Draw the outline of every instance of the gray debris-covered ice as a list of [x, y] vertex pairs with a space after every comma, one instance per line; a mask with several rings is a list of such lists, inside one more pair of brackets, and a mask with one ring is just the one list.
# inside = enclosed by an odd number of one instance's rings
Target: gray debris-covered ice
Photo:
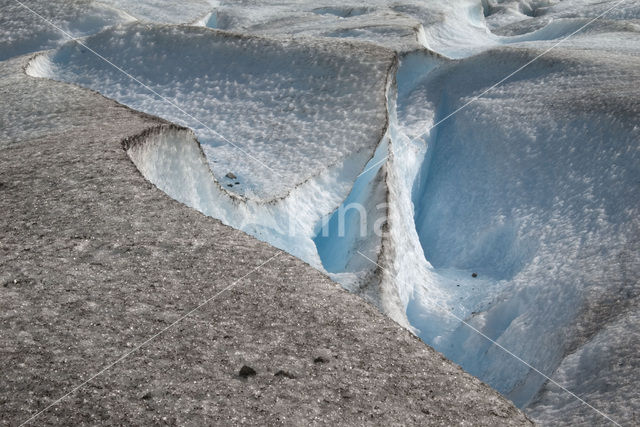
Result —
[[0, 32], [0, 59], [47, 49], [34, 57], [25, 71], [32, 76], [58, 80], [89, 88], [132, 108], [164, 118], [183, 127], [143, 135], [125, 144], [130, 157], [147, 179], [178, 200], [299, 257], [374, 304], [452, 360], [508, 397], [542, 424], [601, 423], [612, 420], [623, 425], [637, 425], [640, 412], [640, 341], [640, 186], [640, 7], [636, 1], [544, 0], [370, 1], [366, 2], [146, 1], [69, 2], [59, 13], [40, 5], [34, 8], [82, 41], [62, 43], [64, 36], [7, 0], [7, 7], [34, 24], [35, 30], [15, 31], [13, 21]]

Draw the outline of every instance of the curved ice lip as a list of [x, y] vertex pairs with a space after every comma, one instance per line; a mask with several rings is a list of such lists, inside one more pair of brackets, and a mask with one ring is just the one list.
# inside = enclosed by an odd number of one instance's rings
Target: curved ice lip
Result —
[[286, 198], [264, 202], [245, 199], [227, 191], [213, 175], [200, 145], [192, 131], [175, 125], [163, 125], [123, 142], [124, 147], [135, 165], [148, 180], [173, 198], [209, 216], [219, 219], [224, 223], [287, 251], [317, 268], [323, 269], [310, 236], [319, 218], [331, 211], [345, 196], [350, 187], [350, 177], [356, 175], [360, 169], [359, 164], [368, 157], [367, 153], [356, 153], [344, 163], [333, 167], [293, 189]]
[[[391, 54], [388, 62], [376, 59], [376, 55], [382, 59], [389, 54], [386, 50], [378, 51], [365, 44], [343, 44], [342, 50], [358, 49], [360, 54], [368, 52], [375, 57], [371, 60], [361, 57], [357, 63], [365, 65], [367, 73], [384, 77], [380, 86], [382, 101], [378, 105], [375, 86], [368, 89], [372, 93], [357, 94], [370, 98], [383, 113], [378, 124], [374, 115], [372, 129], [379, 128], [372, 137], [367, 137], [363, 146], [347, 149], [345, 156], [331, 162], [325, 160], [326, 165], [310, 173], [282, 194], [264, 199], [237, 194], [227, 187], [241, 177], [215, 176], [211, 167], [216, 158], [206, 154], [207, 147], [186, 130], [173, 127], [144, 134], [135, 140], [126, 142], [127, 151], [145, 177], [172, 197], [206, 214], [220, 219], [225, 223], [288, 251], [319, 269], [323, 269], [313, 238], [323, 217], [335, 209], [347, 196], [356, 178], [373, 155], [373, 151], [387, 138], [388, 119], [387, 94], [395, 76], [396, 56]], [[77, 81], [65, 78], [65, 69], [60, 66], [69, 62], [72, 54], [82, 62], [82, 52], [60, 50], [52, 54], [39, 55], [31, 60], [26, 70], [29, 75]], [[372, 267], [368, 266], [341, 281], [367, 281]], [[395, 306], [396, 321], [408, 326], [405, 315]], [[358, 82], [375, 82], [375, 77], [358, 75]], [[242, 40], [243, 36], [214, 33], [215, 37], [231, 37]], [[212, 34], [207, 30], [190, 30], [202, 35]], [[320, 44], [320, 55], [326, 54], [326, 44]], [[344, 63], [340, 63], [340, 70], [349, 69]], [[371, 70], [371, 64], [381, 71]], [[130, 31], [127, 27], [118, 31]], [[314, 48], [305, 44], [303, 48]], [[334, 60], [330, 54], [328, 61]]]

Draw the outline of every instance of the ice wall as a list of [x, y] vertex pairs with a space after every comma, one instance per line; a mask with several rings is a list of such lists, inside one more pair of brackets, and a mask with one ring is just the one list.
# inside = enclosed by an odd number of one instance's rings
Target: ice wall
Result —
[[[582, 338], [581, 320], [606, 294], [615, 293], [625, 300], [630, 289], [617, 286], [631, 270], [638, 274], [639, 197], [637, 184], [640, 168], [638, 115], [640, 107], [633, 97], [613, 89], [625, 81], [629, 85], [639, 77], [633, 67], [610, 69], [613, 58], [603, 59], [600, 54], [573, 58], [566, 52], [555, 52], [536, 62], [508, 82], [439, 125], [436, 137], [430, 141], [432, 153], [420, 176], [414, 196], [416, 229], [425, 255], [435, 272], [462, 277], [456, 285], [444, 290], [454, 296], [460, 293], [459, 288], [491, 288], [490, 292], [474, 292], [478, 299], [465, 301], [471, 324], [545, 373], [551, 373]], [[527, 405], [546, 380], [462, 324], [452, 334], [433, 341], [437, 349], [514, 400], [519, 406]], [[410, 111], [419, 104], [439, 105], [440, 115], [447, 115], [492, 84], [515, 64], [526, 62], [528, 53], [504, 51], [483, 54], [458, 64], [447, 65], [408, 98], [415, 106], [406, 108], [406, 120], [411, 121]], [[609, 77], [611, 72], [619, 75], [614, 81]]]

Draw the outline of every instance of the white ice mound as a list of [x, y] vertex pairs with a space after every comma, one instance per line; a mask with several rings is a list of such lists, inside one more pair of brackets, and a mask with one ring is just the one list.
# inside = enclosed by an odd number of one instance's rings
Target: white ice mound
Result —
[[[441, 282], [451, 308], [460, 301], [468, 311], [467, 320], [476, 328], [541, 371], [551, 375], [567, 356], [595, 336], [603, 343], [620, 331], [606, 326], [638, 305], [640, 266], [640, 145], [639, 60], [611, 53], [557, 51], [548, 54], [500, 86], [441, 123], [430, 136], [427, 159], [414, 186], [415, 223], [422, 247], [436, 277], [449, 277], [454, 280]], [[410, 93], [399, 108], [399, 123], [411, 136], [419, 133], [419, 117], [434, 115], [436, 122], [457, 110], [515, 68], [536, 55], [538, 51], [493, 51], [440, 68], [423, 84]], [[427, 306], [409, 313], [409, 319], [421, 332], [421, 337], [522, 406], [529, 404], [546, 379], [466, 326], [445, 334], [435, 335], [438, 314]], [[592, 371], [588, 389], [566, 378], [569, 387], [588, 401], [599, 402], [598, 388], [615, 374]], [[591, 357], [585, 348], [582, 357]]]
[[[108, 63], [80, 45], [72, 42], [55, 51], [27, 71], [33, 75], [69, 82], [90, 88], [133, 108], [156, 115], [193, 129], [202, 145], [214, 175], [231, 191], [252, 199], [269, 200], [285, 196], [297, 186], [355, 153], [366, 152], [372, 155], [386, 128], [386, 82], [395, 61], [393, 52], [370, 45], [341, 42], [268, 40], [194, 27], [145, 26], [137, 24], [105, 31], [83, 42], [113, 64]], [[230, 181], [224, 177], [229, 173], [236, 177]]]

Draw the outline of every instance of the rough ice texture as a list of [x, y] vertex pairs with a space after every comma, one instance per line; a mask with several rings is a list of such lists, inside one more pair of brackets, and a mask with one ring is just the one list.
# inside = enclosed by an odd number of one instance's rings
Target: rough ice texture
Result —
[[[542, 423], [602, 423], [605, 419], [459, 322], [462, 318], [621, 423], [635, 425], [638, 407], [637, 322], [639, 257], [638, 159], [639, 5], [627, 0], [595, 22], [590, 22], [614, 4], [600, 1], [433, 1], [369, 2], [365, 5], [333, 2], [220, 2], [193, 24], [275, 38], [271, 41], [176, 27], [136, 26], [106, 31], [87, 42], [129, 65], [174, 102], [186, 97], [190, 113], [216, 112], [223, 127], [251, 142], [286, 178], [275, 182], [259, 164], [238, 173], [238, 152], [231, 152], [204, 128], [163, 107], [115, 73], [71, 45], [31, 63], [30, 71], [91, 86], [108, 95], [195, 129], [210, 160], [223, 159], [223, 164], [213, 163], [214, 180], [197, 141], [188, 131], [171, 128], [140, 136], [127, 152], [144, 175], [174, 198], [298, 256], [369, 299], [397, 321], [527, 409]], [[324, 135], [341, 135], [338, 139], [323, 137], [299, 118], [297, 99], [305, 99], [301, 77], [318, 67], [317, 58], [329, 59], [332, 82], [311, 88], [322, 101], [310, 123], [322, 123]], [[388, 213], [385, 236], [358, 237], [358, 215], [349, 215], [347, 236], [337, 236], [330, 215], [357, 200], [375, 217]], [[432, 125], [586, 24], [590, 24], [559, 47], [431, 131]], [[389, 78], [390, 51], [342, 43], [340, 38], [365, 40], [404, 53], [395, 80]], [[166, 20], [156, 1], [141, 2], [137, 17], [149, 21]], [[37, 116], [36, 132], [46, 133], [52, 116], [46, 110]], [[283, 145], [267, 145], [273, 135], [299, 148], [283, 156]], [[363, 119], [371, 132], [351, 140], [346, 126], [361, 129]], [[179, 84], [156, 72], [175, 67]], [[329, 216], [330, 236], [318, 236], [320, 223]], [[31, 109], [22, 105], [6, 113], [13, 120]], [[22, 131], [8, 123], [1, 131], [13, 138]], [[359, 79], [370, 79], [374, 92], [356, 84]], [[381, 265], [381, 270], [360, 256], [359, 250]], [[374, 168], [360, 177], [356, 176], [365, 164]], [[230, 171], [242, 178], [238, 181], [223, 177]], [[264, 65], [265, 73], [255, 73], [255, 64]], [[385, 211], [375, 209], [382, 200], [388, 203]], [[273, 194], [259, 194], [265, 188], [277, 188]], [[258, 123], [255, 118], [286, 121]], [[361, 49], [366, 50], [364, 67], [360, 62]], [[339, 68], [344, 63], [356, 79]], [[201, 55], [204, 50], [225, 54], [219, 55]], [[277, 194], [275, 203], [261, 203]], [[345, 89], [353, 99], [341, 99]]]
[[182, 0], [178, 1], [156, 0], [137, 0], [133, 1], [125, 0], [101, 0], [101, 2], [115, 7], [128, 13], [141, 21], [174, 24], [189, 23], [195, 21], [209, 13], [212, 7], [216, 7], [219, 2], [215, 0]]
[[121, 23], [132, 22], [134, 18], [123, 12], [101, 3], [97, 3], [87, 0], [58, 1], [54, 2], [27, 0], [21, 1], [29, 10], [13, 0], [0, 0], [0, 61], [11, 57], [41, 50], [53, 48], [68, 40], [67, 36], [43, 19], [46, 19], [72, 37], [81, 37], [96, 33], [108, 27]]
[[395, 2], [372, 0], [365, 3], [357, 2], [349, 3], [333, 1], [280, 1], [270, 4], [260, 1], [244, 1], [239, 4], [232, 1], [220, 1], [218, 6], [204, 19], [197, 22], [201, 25], [244, 32], [277, 36], [351, 38], [367, 40], [402, 52], [428, 47], [451, 56], [459, 56], [476, 50], [492, 39], [482, 20], [482, 8], [476, 0], [458, 0], [451, 2], [436, 0], [414, 0]]
[[[490, 293], [476, 292], [477, 299], [465, 301], [470, 323], [545, 373], [553, 373], [563, 359], [588, 343], [597, 333], [597, 341], [618, 342], [620, 328], [605, 326], [636, 311], [640, 290], [636, 279], [640, 273], [640, 211], [637, 183], [640, 175], [638, 87], [640, 63], [634, 58], [603, 52], [576, 52], [557, 50], [541, 59], [501, 87], [484, 96], [439, 126], [429, 142], [430, 157], [415, 192], [416, 226], [426, 257], [436, 274], [448, 275], [463, 270], [467, 278], [451, 284], [445, 304], [453, 304], [470, 287], [491, 287]], [[530, 402], [546, 380], [462, 324], [449, 336], [425, 337], [428, 342], [523, 406]], [[418, 105], [436, 106], [436, 117], [444, 117], [490, 85], [516, 64], [525, 62], [536, 53], [493, 51], [444, 68], [410, 95], [413, 103], [402, 112], [405, 121], [421, 116], [413, 109]], [[582, 361], [582, 375], [590, 377], [588, 388], [559, 377], [583, 398], [625, 422], [627, 414], [637, 410], [637, 391], [625, 386], [627, 372], [621, 369], [606, 370], [596, 361]], [[607, 356], [612, 364], [635, 364], [634, 360], [624, 360], [625, 351]], [[617, 399], [611, 400], [603, 392], [610, 383], [619, 384]], [[597, 413], [577, 411], [596, 423], [603, 420]], [[489, 284], [469, 277], [474, 271]], [[569, 420], [573, 415], [569, 410], [559, 418]], [[625, 340], [627, 352], [632, 342]], [[620, 301], [615, 309], [611, 301]]]
[[529, 32], [533, 28], [540, 28], [555, 21], [570, 19], [583, 19], [585, 23], [589, 20], [602, 16], [599, 20], [623, 20], [628, 21], [640, 19], [640, 6], [636, 0], [609, 1], [595, 0], [567, 0], [561, 1], [539, 0], [482, 0], [483, 10], [487, 24], [493, 31], [502, 34], [508, 34]]
[[[79, 87], [23, 75], [27, 57], [0, 63], [1, 127], [5, 132], [0, 138], [0, 356], [2, 362], [0, 395], [3, 421], [16, 426], [182, 316], [277, 254], [277, 250], [175, 201], [147, 182], [130, 161], [120, 142], [177, 129], [160, 120], [136, 112]], [[357, 297], [347, 293], [323, 275], [290, 255], [282, 254], [136, 352], [35, 419], [37, 425], [61, 424], [294, 425], [378, 424], [429, 425], [531, 425], [524, 415], [503, 397], [441, 356]], [[258, 374], [244, 380], [237, 375], [244, 364], [253, 368]], [[296, 378], [274, 375], [282, 369]]]
[[307, 2], [303, 4], [283, 3], [276, 5], [265, 5], [263, 1], [241, 5], [221, 3], [207, 18], [202, 20], [199, 24], [212, 28], [218, 28], [264, 35], [279, 36], [285, 35], [297, 37], [322, 37], [367, 40], [391, 48], [402, 50], [410, 50], [421, 46], [423, 33], [421, 22], [410, 14], [399, 13], [387, 4], [380, 2], [370, 2], [365, 6], [353, 6], [341, 4], [319, 7], [318, 2]]
[[166, 102], [135, 81], [75, 43], [71, 43], [54, 52], [43, 66], [31, 73], [88, 87], [129, 106], [192, 127], [202, 144], [214, 174], [221, 181], [230, 171], [239, 179], [229, 183], [228, 190], [255, 199], [268, 200], [283, 197], [298, 185], [359, 151], [372, 153], [382, 137], [386, 121], [385, 94], [387, 77], [393, 62], [393, 54], [381, 48], [343, 43], [277, 41], [232, 35], [212, 30], [183, 27], [146, 27], [138, 24], [104, 32], [85, 40], [86, 45], [94, 49], [179, 108]]
[[[626, 425], [638, 425], [640, 421], [637, 404], [637, 372], [640, 366], [640, 353], [637, 348], [637, 344], [640, 340], [640, 332], [638, 326], [640, 322], [640, 315], [636, 307], [623, 309], [587, 342], [565, 358], [554, 374], [554, 380], [569, 390], [579, 389], [588, 400], [597, 402], [599, 409], [606, 413], [613, 414]], [[554, 425], [585, 425], [599, 423], [590, 408], [573, 398], [560, 388], [550, 385], [545, 387], [536, 400], [530, 405], [529, 414], [542, 424]]]

